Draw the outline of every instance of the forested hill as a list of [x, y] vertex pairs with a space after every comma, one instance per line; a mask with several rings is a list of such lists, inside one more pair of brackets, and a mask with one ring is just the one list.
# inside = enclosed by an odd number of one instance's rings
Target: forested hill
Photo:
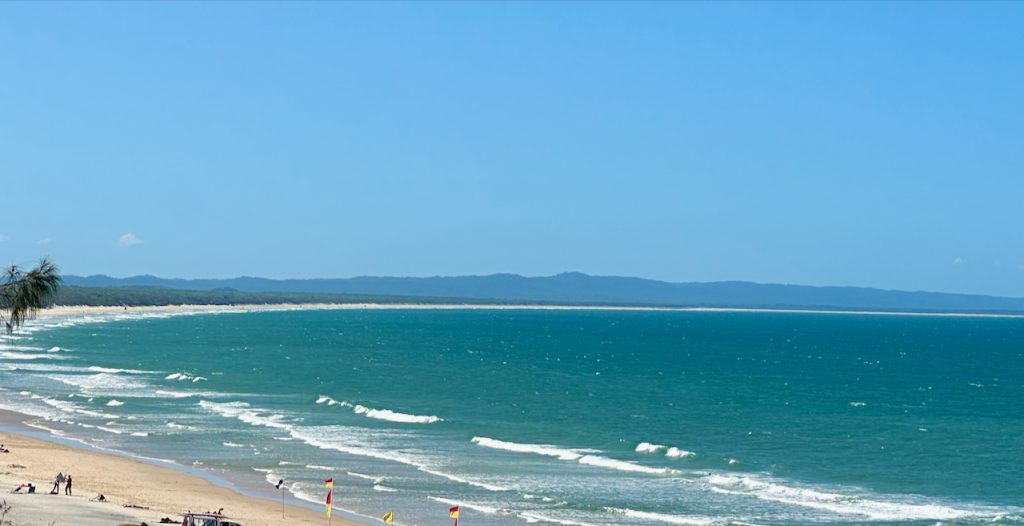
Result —
[[564, 273], [547, 277], [527, 277], [510, 274], [476, 276], [411, 278], [407, 277], [361, 277], [342, 279], [292, 279], [278, 280], [250, 277], [226, 279], [167, 279], [150, 276], [120, 278], [98, 275], [85, 277], [65, 276], [66, 283], [73, 286], [114, 288], [141, 287], [172, 289], [184, 291], [230, 291], [240, 293], [298, 293], [316, 295], [347, 295], [385, 299], [401, 298], [442, 299], [446, 302], [513, 302], [578, 304], [823, 309], [945, 312], [997, 312], [1024, 313], [1024, 298], [928, 292], [896, 291], [857, 287], [822, 287], [744, 282], [673, 283], [639, 278], [595, 276], [578, 273]]

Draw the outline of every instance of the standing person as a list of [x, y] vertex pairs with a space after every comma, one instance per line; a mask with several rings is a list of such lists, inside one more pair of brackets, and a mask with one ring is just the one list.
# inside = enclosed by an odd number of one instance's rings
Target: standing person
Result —
[[55, 477], [53, 481], [54, 486], [49, 494], [59, 494], [60, 489], [60, 485], [64, 483], [65, 478], [62, 472], [59, 472]]
[[71, 474], [66, 475], [65, 495], [66, 495], [70, 496], [72, 491], [72, 478]]

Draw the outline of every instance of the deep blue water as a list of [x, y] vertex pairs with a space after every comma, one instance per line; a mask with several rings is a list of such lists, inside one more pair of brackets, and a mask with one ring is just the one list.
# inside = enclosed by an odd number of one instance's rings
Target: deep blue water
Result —
[[293, 496], [311, 502], [322, 501], [321, 479], [334, 475], [336, 505], [372, 517], [393, 509], [400, 524], [437, 524], [452, 502], [463, 505], [463, 524], [500, 525], [538, 523], [571, 525], [758, 524], [1024, 524], [1024, 318], [717, 312], [490, 310], [455, 309], [270, 312], [39, 323], [0, 351], [1, 405], [39, 416], [38, 425], [106, 447], [195, 466], [270, 496], [272, 482], [284, 477]]

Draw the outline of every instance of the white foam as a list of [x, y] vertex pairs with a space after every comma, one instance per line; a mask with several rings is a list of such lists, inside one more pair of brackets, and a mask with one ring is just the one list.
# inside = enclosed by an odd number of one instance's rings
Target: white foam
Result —
[[133, 432], [132, 431], [131, 436], [140, 437], [148, 437], [150, 433], [146, 432]]
[[48, 398], [42, 398], [41, 401], [45, 404], [66, 413], [75, 413], [107, 420], [120, 418], [120, 416], [81, 408], [81, 407], [71, 402]]
[[511, 488], [495, 485], [473, 480], [447, 473], [425, 466], [419, 466], [418, 469], [423, 472], [450, 480], [456, 482], [461, 483], [495, 492], [511, 491]]
[[728, 475], [713, 475], [707, 478], [711, 490], [718, 493], [749, 496], [764, 500], [821, 510], [843, 515], [853, 515], [876, 521], [941, 520], [963, 519], [969, 517], [993, 517], [999, 512], [992, 508], [962, 509], [933, 502], [915, 502], [890, 500], [901, 497], [889, 497], [887, 501], [875, 496], [870, 497], [853, 494], [846, 494], [792, 486], [750, 476]]
[[235, 443], [233, 442], [225, 441], [221, 444], [226, 447], [237, 448], [242, 448], [247, 447], [243, 444]]
[[[376, 483], [383, 480], [383, 477], [378, 477], [370, 475], [354, 472], [346, 472], [347, 475], [362, 479], [374, 481]], [[306, 467], [312, 467], [311, 465]]]
[[110, 368], [98, 366], [90, 366], [85, 369], [90, 371], [115, 374], [121, 373], [122, 374], [160, 374], [160, 371], [151, 371], [131, 369]]
[[667, 448], [667, 446], [654, 444], [646, 442], [640, 442], [636, 447], [634, 451], [642, 453], [654, 453]]
[[124, 404], [125, 403], [115, 399], [112, 399], [106, 403], [107, 406], [114, 407], [123, 406]]
[[463, 508], [481, 512], [483, 513], [495, 515], [504, 513], [504, 511], [498, 508], [484, 505], [477, 503], [470, 503], [432, 496], [428, 496], [427, 499], [451, 506], [456, 506], [460, 507], [460, 511]]
[[696, 453], [689, 451], [680, 449], [676, 447], [670, 447], [665, 454], [666, 457], [675, 458], [687, 458], [696, 456]]
[[566, 449], [544, 444], [526, 444], [503, 441], [489, 438], [476, 436], [472, 438], [471, 442], [484, 447], [522, 453], [528, 453], [552, 457], [567, 461], [576, 461], [581, 464], [622, 471], [652, 474], [674, 474], [679, 472], [668, 468], [661, 468], [645, 466], [631, 462], [613, 459], [591, 454], [584, 454], [584, 452], [591, 452], [595, 450]]
[[678, 473], [678, 471], [667, 468], [658, 468], [645, 466], [626, 461], [618, 460], [600, 456], [592, 455], [585, 455], [578, 460], [579, 463], [588, 465], [629, 472], [664, 475]]
[[48, 375], [47, 378], [61, 382], [70, 385], [81, 388], [83, 392], [94, 395], [109, 392], [120, 392], [144, 389], [147, 387], [144, 383], [119, 375], [108, 373], [100, 373], [91, 375]]
[[370, 418], [402, 423], [413, 423], [426, 424], [433, 423], [443, 420], [436, 416], [423, 416], [397, 412], [387, 409], [374, 409], [359, 405], [355, 405], [352, 410], [357, 414], [362, 414]]
[[177, 372], [165, 376], [165, 380], [189, 381], [194, 382], [202, 381], [206, 381], [208, 378], [187, 373], [181, 372]]
[[327, 466], [317, 465], [305, 465], [306, 469], [311, 469], [327, 471], [335, 471], [338, 469], [336, 468]]
[[490, 448], [522, 453], [530, 453], [557, 458], [561, 460], [578, 460], [584, 455], [576, 450], [559, 448], [555, 446], [539, 444], [526, 444], [510, 442], [484, 437], [475, 436], [471, 440], [471, 442], [480, 446]]
[[858, 401], [853, 401], [849, 402], [849, 405], [853, 407], [862, 407], [868, 405], [864, 402]]
[[225, 417], [234, 418], [254, 426], [260, 426], [286, 430], [293, 430], [293, 425], [281, 421], [287, 417], [279, 414], [270, 414], [269, 411], [257, 408], [252, 408], [249, 403], [241, 402], [231, 402], [219, 403], [202, 400], [197, 404], [202, 408], [208, 410]]
[[724, 521], [715, 518], [698, 516], [686, 516], [634, 510], [626, 508], [606, 508], [606, 511], [644, 520], [649, 520], [687, 526], [709, 526]]
[[383, 492], [395, 492], [398, 490], [384, 486], [380, 484], [376, 484], [373, 486], [373, 490]]
[[564, 526], [596, 526], [596, 525], [589, 523], [565, 519], [560, 519], [534, 512], [522, 512], [517, 515], [530, 523], [544, 522], [547, 523], [558, 524]]

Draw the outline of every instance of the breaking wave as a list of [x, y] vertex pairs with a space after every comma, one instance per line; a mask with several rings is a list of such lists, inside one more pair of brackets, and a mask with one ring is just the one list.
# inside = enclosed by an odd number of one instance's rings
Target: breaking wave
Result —
[[998, 516], [1000, 510], [992, 508], [959, 508], [928, 501], [903, 502], [884, 500], [878, 498], [824, 491], [787, 485], [775, 481], [765, 480], [751, 476], [725, 475], [713, 475], [707, 478], [710, 490], [721, 494], [740, 495], [840, 514], [857, 516], [874, 521], [949, 520], [972, 518], [992, 518]]
[[581, 464], [615, 470], [628, 472], [663, 475], [675, 474], [679, 472], [672, 469], [646, 466], [627, 461], [619, 460], [591, 454], [594, 450], [565, 449], [554, 446], [539, 444], [526, 444], [510, 442], [477, 436], [472, 439], [472, 443], [485, 447], [520, 453], [528, 453], [551, 457], [566, 461], [575, 461]]

